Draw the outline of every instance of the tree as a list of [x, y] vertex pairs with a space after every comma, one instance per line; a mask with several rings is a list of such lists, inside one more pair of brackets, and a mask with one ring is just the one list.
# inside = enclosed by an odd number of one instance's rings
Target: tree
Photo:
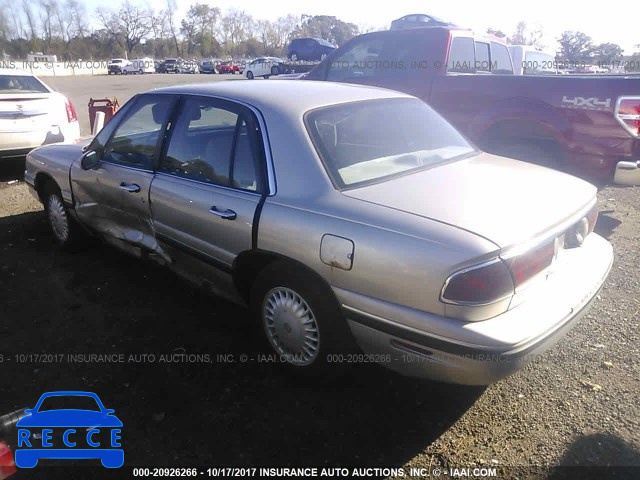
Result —
[[176, 55], [182, 56], [182, 51], [179, 44], [177, 34], [178, 30], [175, 23], [175, 13], [177, 9], [176, 0], [167, 0], [166, 16], [166, 20], [176, 51]]
[[359, 33], [358, 28], [355, 24], [342, 21], [333, 16], [320, 15], [318, 16], [302, 15], [302, 23], [292, 32], [292, 37], [319, 37], [337, 45], [342, 44]]
[[524, 20], [517, 23], [515, 33], [508, 39], [508, 43], [515, 45], [528, 45], [542, 48], [541, 40], [543, 35], [541, 28], [530, 29]]
[[152, 14], [148, 11], [140, 8], [130, 3], [129, 0], [125, 0], [118, 11], [113, 11], [100, 7], [96, 11], [99, 20], [107, 31], [114, 36], [119, 45], [126, 49], [128, 54], [146, 38], [152, 30]]
[[222, 19], [222, 37], [226, 52], [236, 56], [239, 52], [238, 48], [240, 43], [250, 37], [249, 33], [251, 32], [254, 22], [252, 16], [243, 11], [232, 9]]
[[198, 50], [202, 56], [210, 54], [217, 22], [220, 15], [220, 10], [216, 7], [211, 7], [205, 4], [195, 4], [190, 7], [181, 23], [181, 32], [184, 36], [187, 44], [187, 53], [191, 54]]
[[623, 49], [619, 45], [611, 43], [604, 43], [592, 47], [591, 55], [594, 60], [603, 64], [611, 64], [614, 60], [622, 58], [623, 54]]
[[500, 30], [498, 29], [488, 28], [486, 32], [487, 34], [496, 36], [496, 37], [504, 39], [506, 38], [506, 34]]
[[590, 61], [593, 48], [591, 37], [579, 31], [565, 31], [558, 40], [561, 48], [559, 54], [562, 60], [574, 62]]

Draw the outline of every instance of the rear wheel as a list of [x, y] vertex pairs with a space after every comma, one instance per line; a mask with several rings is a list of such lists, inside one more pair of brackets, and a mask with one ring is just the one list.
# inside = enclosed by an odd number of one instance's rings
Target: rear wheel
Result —
[[65, 204], [59, 189], [53, 182], [48, 182], [44, 189], [43, 197], [46, 215], [56, 242], [64, 249], [73, 250], [82, 245], [86, 237], [79, 224], [71, 216], [68, 209]]
[[122, 73], [125, 75], [129, 74], [128, 73], [128, 70], [124, 70]]
[[248, 71], [246, 75], [247, 79], [251, 80], [254, 79], [254, 75], [253, 75], [252, 71]]
[[142, 69], [139, 69], [138, 73], [142, 75], [144, 73]]
[[327, 355], [331, 353], [353, 351], [355, 343], [343, 315], [331, 289], [303, 269], [287, 262], [277, 262], [269, 265], [259, 273], [251, 288], [251, 305], [272, 352], [290, 368], [300, 371], [319, 371], [329, 363]]

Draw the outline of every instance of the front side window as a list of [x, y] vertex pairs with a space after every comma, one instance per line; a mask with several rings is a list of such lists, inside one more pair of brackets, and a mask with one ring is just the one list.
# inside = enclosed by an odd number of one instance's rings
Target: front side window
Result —
[[154, 162], [164, 130], [168, 122], [174, 100], [174, 97], [158, 95], [142, 95], [136, 99], [135, 103], [129, 107], [123, 119], [117, 126], [113, 134], [104, 147], [103, 160], [121, 165], [148, 170], [152, 170]]
[[305, 125], [330, 177], [338, 189], [347, 188], [382, 181], [399, 175], [421, 170], [476, 152], [465, 139], [443, 118], [421, 100], [410, 98], [399, 98], [356, 102], [325, 107], [308, 112], [305, 116]]
[[218, 185], [252, 191], [258, 191], [260, 187], [262, 154], [259, 129], [256, 120], [250, 112], [235, 105], [203, 97], [187, 97], [180, 108], [180, 114], [173, 127], [166, 153], [161, 160], [158, 171], [180, 177]]

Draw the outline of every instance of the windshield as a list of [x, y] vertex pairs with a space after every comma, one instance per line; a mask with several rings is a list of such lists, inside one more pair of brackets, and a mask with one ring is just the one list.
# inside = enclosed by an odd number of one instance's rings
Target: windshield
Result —
[[31, 76], [13, 75], [0, 75], [0, 94], [15, 93], [47, 93], [49, 90], [35, 78]]
[[70, 409], [94, 411], [101, 411], [100, 407], [93, 397], [84, 395], [66, 395], [62, 396], [51, 396], [44, 399], [38, 410], [40, 412], [57, 410]]
[[401, 98], [364, 101], [325, 107], [308, 112], [305, 116], [305, 124], [315, 146], [331, 178], [338, 188], [350, 188], [389, 179], [395, 176], [425, 169], [475, 152], [465, 139], [455, 129], [430, 107], [418, 99]]

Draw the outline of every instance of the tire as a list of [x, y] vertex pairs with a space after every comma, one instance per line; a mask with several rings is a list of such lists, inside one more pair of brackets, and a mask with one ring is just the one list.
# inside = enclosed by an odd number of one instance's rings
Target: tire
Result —
[[266, 80], [267, 79], [269, 78], [269, 75], [263, 75], [262, 78]]
[[247, 71], [246, 77], [248, 78], [246, 79], [252, 80], [254, 79], [254, 75], [253, 75], [252, 71]]
[[63, 249], [73, 251], [86, 244], [86, 236], [83, 231], [82, 228], [70, 214], [68, 209], [65, 204], [58, 186], [52, 182], [48, 182], [43, 191], [43, 198], [46, 215], [54, 237], [59, 246]]
[[290, 60], [294, 62], [298, 60], [298, 56], [296, 52], [292, 52], [290, 56]]
[[143, 73], [144, 73], [142, 69], [141, 69], [137, 72], [141, 75], [143, 75]]
[[272, 76], [276, 76], [279, 75], [280, 71], [278, 67], [277, 66], [273, 66], [271, 69], [271, 74]]
[[128, 75], [128, 70], [124, 70], [122, 73], [125, 75]]
[[[297, 372], [319, 372], [325, 369], [331, 361], [326, 357], [331, 353], [342, 353], [356, 350], [355, 343], [339, 305], [331, 289], [311, 273], [288, 262], [278, 261], [267, 266], [258, 274], [251, 288], [251, 307], [269, 346], [271, 352], [277, 356], [289, 368]], [[333, 362], [332, 367], [339, 366]]]

